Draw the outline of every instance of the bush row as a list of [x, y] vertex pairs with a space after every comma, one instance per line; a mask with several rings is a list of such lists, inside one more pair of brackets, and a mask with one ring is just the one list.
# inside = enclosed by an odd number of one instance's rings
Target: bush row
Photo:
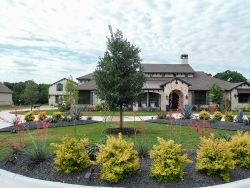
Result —
[[[57, 170], [69, 173], [89, 167], [93, 164], [98, 164], [100, 167], [100, 173], [101, 179], [111, 182], [117, 182], [131, 175], [140, 168], [139, 158], [139, 154], [134, 148], [134, 143], [127, 141], [119, 133], [118, 137], [110, 136], [107, 137], [106, 144], [99, 145], [95, 146], [96, 161], [90, 160], [90, 152], [94, 149], [89, 149], [88, 140], [86, 138], [79, 140], [67, 137], [63, 138], [61, 144], [51, 144], [55, 149], [55, 157], [54, 162], [57, 166]], [[216, 138], [212, 133], [209, 138], [202, 138], [196, 153], [196, 170], [205, 172], [209, 175], [219, 174], [225, 181], [229, 181], [229, 172], [234, 169], [236, 165], [247, 168], [250, 168], [250, 134], [247, 132], [238, 132], [231, 138], [230, 142], [222, 138]], [[180, 144], [176, 144], [173, 140], [165, 140], [162, 138], [157, 138], [158, 142], [149, 152], [149, 155], [152, 160], [150, 168], [150, 176], [159, 181], [172, 181], [183, 177], [183, 169], [182, 167], [184, 163], [192, 163], [192, 161], [188, 159], [188, 155], [184, 153]]]

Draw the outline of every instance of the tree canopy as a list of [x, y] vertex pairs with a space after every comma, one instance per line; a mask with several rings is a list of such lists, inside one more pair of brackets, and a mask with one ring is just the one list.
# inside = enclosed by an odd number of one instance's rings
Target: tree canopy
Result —
[[236, 71], [225, 70], [227, 71], [219, 73], [218, 73], [213, 77], [223, 80], [228, 81], [234, 83], [247, 81], [247, 79], [241, 74]]
[[120, 127], [122, 130], [123, 124], [122, 114], [124, 106], [132, 105], [138, 98], [142, 91], [142, 88], [145, 81], [145, 76], [141, 68], [141, 62], [142, 60], [139, 55], [140, 49], [129, 42], [127, 39], [123, 38], [123, 34], [119, 29], [114, 34], [110, 25], [109, 27], [110, 33], [110, 38], [107, 38], [107, 48], [105, 52], [103, 57], [101, 57], [99, 61], [96, 69], [94, 73], [94, 78], [96, 82], [97, 88], [97, 96], [102, 100], [106, 101], [110, 107], [119, 107], [120, 113]]
[[28, 81], [27, 82], [24, 92], [24, 100], [26, 104], [30, 104], [31, 106], [31, 112], [32, 110], [33, 103], [34, 105], [38, 100], [39, 95], [38, 90], [38, 86], [34, 81], [30, 80]]
[[[26, 82], [15, 82], [17, 83], [4, 82], [4, 83], [7, 87], [13, 91], [13, 101], [15, 105], [26, 104], [27, 104], [24, 98], [24, 91], [26, 87], [27, 83], [29, 83], [29, 81], [24, 81]], [[49, 85], [47, 84], [37, 84], [38, 88], [38, 93], [39, 91], [38, 97], [36, 103], [39, 104], [47, 104], [48, 102], [48, 91]]]
[[219, 104], [221, 104], [223, 99], [224, 93], [224, 92], [220, 86], [215, 84], [214, 84], [210, 87], [209, 92], [209, 100], [214, 103]]

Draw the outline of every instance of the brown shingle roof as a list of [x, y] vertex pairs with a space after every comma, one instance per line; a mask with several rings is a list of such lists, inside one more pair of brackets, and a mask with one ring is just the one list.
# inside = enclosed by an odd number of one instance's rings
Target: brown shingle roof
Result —
[[9, 88], [2, 83], [0, 81], [0, 93], [13, 93]]
[[83, 91], [95, 90], [97, 87], [96, 86], [96, 82], [93, 80], [90, 81], [82, 84], [79, 84], [78, 86], [78, 90]]
[[194, 73], [194, 71], [192, 67], [188, 64], [142, 64], [143, 72], [148, 73]]
[[93, 75], [93, 73], [88, 74], [77, 78], [75, 79], [79, 80], [91, 80]]

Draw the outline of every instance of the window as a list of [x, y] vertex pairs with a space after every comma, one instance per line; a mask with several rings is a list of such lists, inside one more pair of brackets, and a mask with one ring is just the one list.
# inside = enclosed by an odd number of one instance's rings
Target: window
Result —
[[239, 93], [238, 96], [238, 102], [241, 103], [248, 103], [250, 100], [250, 93]]
[[207, 100], [206, 91], [195, 91], [194, 94], [194, 104], [197, 105], [206, 105], [207, 104]]
[[56, 85], [56, 90], [59, 91], [63, 91], [63, 84], [59, 83]]

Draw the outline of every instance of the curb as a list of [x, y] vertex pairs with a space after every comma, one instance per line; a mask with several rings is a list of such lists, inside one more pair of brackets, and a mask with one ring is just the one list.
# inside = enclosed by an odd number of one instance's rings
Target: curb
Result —
[[48, 181], [31, 178], [27, 177], [17, 174], [4, 170], [0, 169], [0, 187], [3, 188], [24, 188], [22, 187], [29, 188], [72, 188], [96, 188], [96, 186], [87, 186], [79, 185], [64, 183]]
[[[48, 181], [37, 179], [27, 177], [4, 170], [0, 169], [0, 180], [1, 184], [0, 187], [17, 188], [23, 187], [28, 188], [35, 188], [33, 187], [40, 188], [97, 188], [97, 186], [87, 186], [72, 184], [57, 182]], [[202, 188], [249, 188], [250, 186], [250, 178], [246, 179], [245, 179], [228, 183], [205, 187], [199, 187]], [[107, 187], [102, 187], [105, 188], [109, 188]]]
[[[222, 184], [211, 186], [205, 187], [208, 188], [249, 188], [250, 186], [250, 178], [246, 179], [236, 181], [229, 183]], [[202, 188], [206, 188], [204, 187], [199, 187]]]

